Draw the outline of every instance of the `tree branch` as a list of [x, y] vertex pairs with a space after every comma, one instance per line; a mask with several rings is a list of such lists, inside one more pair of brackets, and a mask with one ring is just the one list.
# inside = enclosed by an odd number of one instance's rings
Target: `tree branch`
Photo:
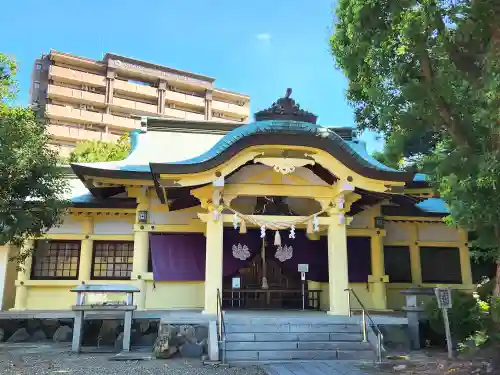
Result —
[[[440, 95], [436, 93], [434, 82], [434, 75], [429, 56], [426, 50], [420, 52], [420, 62], [421, 70], [427, 90], [429, 94], [436, 104], [440, 116], [442, 120], [447, 126], [449, 132], [453, 139], [459, 144], [471, 147], [469, 139], [463, 134], [462, 127], [456, 120], [452, 114], [451, 108], [448, 102]], [[435, 129], [439, 131], [441, 129]]]

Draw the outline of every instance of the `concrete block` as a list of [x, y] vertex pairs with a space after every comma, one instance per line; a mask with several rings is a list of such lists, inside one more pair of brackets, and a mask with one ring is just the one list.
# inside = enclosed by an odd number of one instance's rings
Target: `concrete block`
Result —
[[298, 341], [329, 341], [330, 339], [330, 334], [328, 333], [299, 333], [298, 335], [297, 333], [298, 339]]
[[255, 341], [297, 341], [298, 339], [298, 334], [294, 333], [288, 333], [285, 332], [281, 333], [255, 333]]
[[257, 351], [227, 351], [226, 354], [226, 360], [229, 361], [255, 361], [259, 359], [259, 356]]
[[362, 334], [360, 333], [330, 333], [329, 336], [329, 340], [332, 341], [354, 341], [361, 342], [362, 340]]
[[[237, 341], [235, 342], [246, 341], [255, 341], [255, 336], [257, 335], [253, 333], [226, 333], [226, 341], [228, 342], [232, 342]], [[261, 341], [265, 341], [263, 340], [258, 340]]]
[[309, 350], [371, 350], [370, 343], [352, 342], [341, 342], [328, 341], [324, 342], [298, 342], [298, 349]]
[[280, 342], [276, 341], [268, 341], [266, 342], [229, 342], [226, 347], [227, 351], [265, 351], [270, 350], [274, 351], [291, 350], [297, 349], [297, 342], [289, 341]]
[[290, 332], [290, 325], [284, 324], [286, 325], [277, 324], [279, 325], [273, 325], [241, 324], [227, 324], [226, 327], [226, 333], [254, 333], [277, 332]]
[[336, 351], [315, 351], [297, 350], [292, 351], [259, 351], [259, 360], [323, 360], [333, 360], [337, 359]]

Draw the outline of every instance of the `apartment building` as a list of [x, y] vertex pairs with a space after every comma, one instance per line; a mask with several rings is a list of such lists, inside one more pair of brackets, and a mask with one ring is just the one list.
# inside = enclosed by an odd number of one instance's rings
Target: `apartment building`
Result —
[[214, 87], [214, 78], [110, 53], [105, 54], [103, 60], [95, 60], [66, 53], [52, 51], [36, 60], [34, 65], [30, 92], [32, 104], [42, 112], [48, 121], [51, 143], [60, 148], [61, 156], [67, 156], [80, 140], [96, 140], [115, 141], [123, 134], [140, 126], [140, 116], [174, 118], [189, 121], [212, 121], [234, 123], [235, 127], [248, 121], [250, 114], [250, 98], [246, 95]]

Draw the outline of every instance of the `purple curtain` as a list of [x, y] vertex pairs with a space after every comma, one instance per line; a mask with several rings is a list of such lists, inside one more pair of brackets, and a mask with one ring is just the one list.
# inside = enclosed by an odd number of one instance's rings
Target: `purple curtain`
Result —
[[154, 280], [161, 281], [202, 281], [205, 279], [206, 249], [205, 236], [200, 233], [188, 233], [184, 234], [150, 234], [150, 243]]
[[[240, 234], [239, 231], [232, 228], [225, 228], [223, 240], [223, 277], [234, 275], [240, 269], [247, 266], [254, 256], [260, 252], [262, 244], [262, 240], [260, 237], [260, 231], [256, 230], [250, 230], [245, 234]], [[233, 254], [233, 246], [238, 247], [240, 244], [242, 249], [245, 245], [248, 250], [249, 254], [248, 258], [244, 259], [238, 259]]]
[[347, 237], [348, 263], [348, 273], [350, 282], [368, 282], [368, 277], [371, 273], [371, 237]]
[[309, 264], [309, 271], [307, 275], [307, 279], [321, 282], [328, 281], [328, 267], [327, 240], [323, 235], [320, 240], [312, 241], [308, 239], [305, 231], [296, 231], [295, 239], [288, 238], [288, 231], [280, 231], [282, 246], [291, 246], [293, 249], [293, 254], [291, 258], [282, 262], [275, 258], [277, 248], [274, 244], [274, 240], [275, 232], [271, 230], [268, 234], [268, 245], [266, 249], [266, 257], [272, 259], [280, 263], [291, 275], [296, 274], [299, 278], [298, 269], [298, 264]]

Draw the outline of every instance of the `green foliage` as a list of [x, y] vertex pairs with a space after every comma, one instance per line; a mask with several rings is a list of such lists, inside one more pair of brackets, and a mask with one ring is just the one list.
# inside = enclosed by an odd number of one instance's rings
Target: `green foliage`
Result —
[[460, 352], [474, 352], [485, 345], [489, 342], [490, 338], [489, 332], [485, 330], [481, 330], [475, 332], [471, 335], [467, 337], [465, 341], [458, 343], [457, 347]]
[[449, 223], [477, 234], [477, 245], [487, 250], [484, 254], [495, 260], [500, 258], [500, 202], [498, 198], [500, 185], [500, 133], [499, 120], [500, 96], [500, 6], [499, 0], [409, 0], [397, 1], [375, 0], [339, 0], [336, 12], [337, 20], [331, 40], [331, 48], [338, 67], [343, 70], [349, 81], [347, 97], [355, 109], [356, 121], [361, 130], [370, 129], [383, 133], [390, 147], [390, 154], [400, 155], [429, 175], [434, 188], [450, 207], [452, 213], [448, 218]]
[[[0, 55], [0, 245], [9, 243], [20, 247], [28, 237], [38, 237], [51, 227], [58, 224], [67, 204], [63, 199], [67, 186], [63, 178], [63, 172], [58, 166], [57, 154], [48, 147], [48, 135], [45, 124], [39, 122], [31, 109], [9, 106], [7, 102], [12, 96], [15, 91], [13, 75], [16, 71], [14, 61], [6, 60], [4, 55]], [[17, 259], [21, 261], [30, 254], [24, 253]]]
[[0, 105], [5, 104], [6, 101], [13, 99], [17, 90], [17, 83], [14, 78], [17, 70], [17, 68], [14, 60], [10, 59], [7, 55], [0, 53]]
[[116, 161], [125, 159], [130, 151], [130, 144], [128, 134], [126, 134], [119, 139], [116, 143], [100, 141], [95, 141], [89, 140], [78, 143], [74, 151], [70, 154], [69, 161], [70, 163], [79, 162], [93, 162]]
[[[457, 291], [452, 291], [452, 308], [448, 310], [451, 334], [455, 342], [466, 340], [466, 339], [477, 331], [483, 330], [483, 325], [485, 314], [482, 310], [477, 301], [471, 294]], [[434, 298], [425, 305], [426, 313], [432, 330], [443, 338], [445, 334], [444, 328], [444, 324], [441, 311], [438, 307], [436, 298]]]

